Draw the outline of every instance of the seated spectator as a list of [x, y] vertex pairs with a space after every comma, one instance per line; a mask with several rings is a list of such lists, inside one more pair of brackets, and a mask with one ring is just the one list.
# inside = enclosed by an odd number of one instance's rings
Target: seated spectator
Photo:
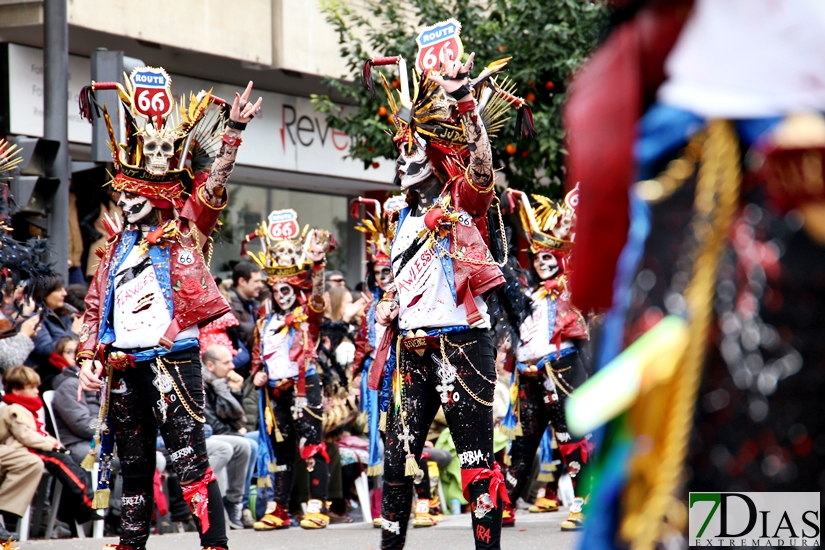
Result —
[[82, 320], [73, 314], [74, 308], [66, 307], [65, 299], [67, 294], [62, 277], [56, 275], [46, 279], [40, 283], [35, 291], [35, 297], [38, 303], [42, 308], [42, 317], [41, 328], [34, 338], [35, 347], [27, 362], [30, 366], [35, 366], [42, 380], [41, 392], [52, 389], [52, 380], [61, 371], [49, 362], [50, 357], [59, 339], [64, 336], [71, 335], [76, 336], [82, 324]]
[[[37, 454], [30, 453], [27, 449], [0, 444], [0, 512], [4, 516], [6, 526], [10, 527], [11, 515], [18, 520], [24, 515], [38, 488], [43, 471], [43, 462]], [[0, 542], [8, 540], [13, 537], [17, 538], [17, 535], [0, 526]]]
[[[243, 437], [246, 432], [246, 419], [242, 405], [243, 399], [242, 393], [243, 377], [235, 372], [230, 350], [220, 345], [212, 345], [207, 348], [203, 355], [204, 403], [204, 415], [213, 435], [207, 439], [207, 449], [211, 466], [218, 476], [225, 467], [227, 479], [226, 493], [223, 498], [231, 529], [243, 529], [242, 512], [242, 501], [250, 463], [251, 449], [249, 440]], [[215, 446], [216, 442], [225, 444], [220, 449]], [[208, 448], [212, 445], [213, 451]]]
[[2, 400], [5, 405], [0, 410], [0, 444], [19, 449], [28, 449], [41, 458], [46, 468], [64, 487], [64, 497], [71, 500], [72, 520], [80, 523], [99, 518], [92, 508], [93, 491], [83, 480], [87, 479], [84, 471], [71, 457], [68, 450], [54, 438], [46, 433], [44, 426], [45, 412], [38, 388], [41, 382], [39, 375], [31, 367], [19, 366], [7, 370], [3, 376], [4, 395]]
[[5, 370], [14, 366], [23, 364], [34, 349], [34, 339], [37, 327], [40, 323], [40, 317], [36, 314], [32, 315], [15, 326], [15, 323], [6, 316], [0, 312], [0, 377]]
[[64, 336], [58, 342], [52, 360], [53, 365], [58, 362], [57, 357], [64, 361], [61, 372], [54, 378], [53, 385], [55, 396], [53, 402], [53, 407], [55, 414], [55, 429], [60, 436], [62, 442], [70, 452], [73, 458], [79, 463], [83, 461], [89, 450], [91, 441], [94, 436], [94, 431], [89, 425], [98, 418], [100, 407], [100, 392], [84, 392], [81, 401], [77, 400], [79, 381], [78, 376], [79, 370], [75, 358], [78, 342], [77, 338], [70, 336]]

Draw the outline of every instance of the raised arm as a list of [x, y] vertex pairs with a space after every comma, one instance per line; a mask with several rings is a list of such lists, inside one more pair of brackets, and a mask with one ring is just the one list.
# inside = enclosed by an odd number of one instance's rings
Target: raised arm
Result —
[[210, 175], [204, 186], [204, 198], [213, 206], [218, 207], [224, 203], [225, 186], [234, 166], [238, 148], [241, 142], [241, 135], [246, 126], [259, 111], [262, 103], [262, 97], [253, 104], [248, 101], [254, 84], [251, 80], [242, 94], [236, 93], [230, 112], [230, 119], [225, 130], [220, 150], [213, 164]]
[[474, 52], [463, 65], [459, 60], [446, 59], [444, 63], [444, 75], [431, 75], [431, 79], [444, 88], [447, 93], [456, 99], [458, 110], [464, 126], [470, 154], [466, 185], [467, 189], [461, 189], [462, 205], [471, 215], [484, 214], [492, 202], [493, 197], [492, 188], [495, 181], [489, 137], [478, 113], [476, 104], [469, 87], [469, 72], [473, 66]]

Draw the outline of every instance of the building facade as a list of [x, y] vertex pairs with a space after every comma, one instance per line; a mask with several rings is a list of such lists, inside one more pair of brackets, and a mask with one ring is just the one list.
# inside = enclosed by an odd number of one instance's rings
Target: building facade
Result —
[[[251, 79], [255, 84], [255, 94], [264, 97], [264, 110], [248, 128], [229, 187], [230, 203], [218, 241], [213, 266], [216, 273], [226, 273], [230, 261], [239, 259], [240, 239], [276, 208], [295, 208], [301, 223], [329, 229], [343, 246], [330, 263], [344, 271], [351, 286], [362, 278], [363, 245], [348, 216], [348, 200], [366, 192], [392, 191], [393, 164], [387, 160], [365, 169], [363, 163], [344, 158], [350, 143], [346, 135], [329, 127], [323, 114], [313, 111], [309, 95], [331, 93], [321, 82], [324, 76], [348, 77], [334, 31], [324, 18], [318, 3], [299, 0], [253, 0], [241, 3], [224, 0], [145, 0], [139, 3], [122, 0], [68, 0], [69, 46], [69, 150], [74, 168], [72, 191], [76, 195], [81, 228], [86, 211], [93, 213], [95, 200], [103, 200], [101, 176], [88, 177], [92, 135], [91, 126], [78, 116], [77, 99], [81, 87], [91, 82], [90, 55], [97, 49], [117, 50], [150, 66], [163, 66], [170, 74], [175, 95], [212, 89], [215, 95], [229, 99]], [[0, 106], [5, 134], [38, 137], [43, 133], [43, 1], [0, 0], [0, 65], [5, 83], [0, 94]]]

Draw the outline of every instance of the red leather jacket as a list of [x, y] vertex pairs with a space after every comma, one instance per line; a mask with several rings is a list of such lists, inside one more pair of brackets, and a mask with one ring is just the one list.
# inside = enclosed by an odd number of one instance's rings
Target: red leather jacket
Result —
[[[202, 248], [189, 254], [184, 253], [197, 247], [191, 232], [199, 229], [206, 235], [211, 233], [224, 206], [216, 208], [204, 202], [198, 187], [189, 197], [177, 221], [180, 239], [165, 239], [155, 246], [170, 246], [170, 278], [172, 285], [173, 307], [173, 320], [158, 345], [171, 348], [178, 333], [193, 326], [203, 326], [228, 312], [230, 308], [218, 289], [205, 262]], [[106, 303], [114, 289], [110, 287], [109, 269], [123, 233], [119, 232], [109, 237], [104, 250], [97, 252], [101, 259], [85, 299], [87, 309], [84, 326], [81, 330], [79, 346], [77, 360], [94, 358], [104, 351], [98, 340], [101, 317]], [[181, 257], [188, 259], [194, 257], [194, 262], [181, 263]]]
[[[451, 235], [449, 249], [453, 270], [457, 304], [464, 303], [469, 326], [481, 318], [473, 298], [491, 292], [505, 283], [504, 277], [499, 267], [492, 262], [492, 258], [487, 246], [488, 234], [486, 215], [495, 197], [493, 181], [488, 188], [476, 186], [459, 166], [447, 163], [446, 167], [450, 179], [445, 192], [450, 194], [452, 207], [462, 210], [471, 216], [472, 222], [469, 226], [457, 221], [447, 221], [445, 212], [443, 220]], [[378, 389], [377, 385], [396, 332], [393, 328], [388, 328], [376, 351], [376, 359], [371, 372], [369, 385], [370, 389]], [[395, 212], [391, 221], [395, 222], [402, 213]]]

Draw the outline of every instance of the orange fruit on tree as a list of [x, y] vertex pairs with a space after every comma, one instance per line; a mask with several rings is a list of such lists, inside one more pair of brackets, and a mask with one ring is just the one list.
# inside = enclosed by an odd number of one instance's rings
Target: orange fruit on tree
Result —
[[511, 143], [507, 145], [505, 149], [508, 154], [511, 155], [515, 154], [517, 150], [516, 146]]
[[534, 93], [530, 92], [531, 93], [526, 94], [525, 99], [530, 102], [534, 102], [536, 100], [536, 96]]
[[388, 112], [386, 107], [382, 105], [378, 109], [378, 115], [381, 117], [383, 117], [387, 115], [387, 111]]
[[545, 84], [545, 89], [549, 91], [554, 89], [555, 85], [554, 82], [550, 81], [547, 81]]

